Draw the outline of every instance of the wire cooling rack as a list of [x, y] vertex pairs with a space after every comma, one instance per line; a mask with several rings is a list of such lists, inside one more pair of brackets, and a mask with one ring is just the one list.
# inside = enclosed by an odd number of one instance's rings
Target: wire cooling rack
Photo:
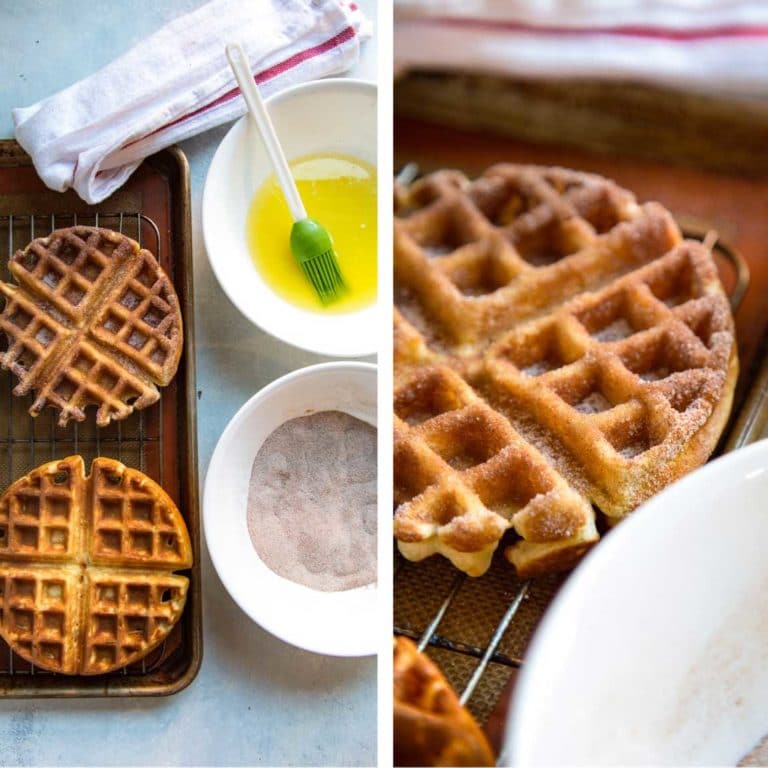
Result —
[[[163, 409], [159, 403], [147, 409], [136, 412], [123, 421], [111, 422], [107, 428], [98, 428], [92, 414], [82, 423], [72, 421], [64, 428], [58, 427], [56, 410], [48, 408], [35, 419], [27, 413], [35, 395], [20, 397], [12, 395], [16, 380], [12, 374], [3, 371], [0, 375], [0, 491], [42, 463], [76, 454], [82, 455], [87, 468], [96, 456], [105, 455], [145, 472], [163, 487], [165, 478], [162, 448], [164, 444]], [[161, 237], [156, 223], [144, 214], [131, 212], [118, 212], [111, 214], [0, 215], [0, 280], [13, 282], [7, 267], [10, 256], [37, 237], [44, 237], [56, 229], [77, 225], [98, 226], [115, 230], [135, 240], [161, 258]], [[116, 671], [111, 675], [146, 674], [154, 671], [179, 643], [181, 621], [164, 643], [139, 662]], [[23, 675], [51, 675], [13, 653], [5, 642], [0, 639], [0, 679]], [[3, 351], [8, 344], [4, 334], [0, 334]]]
[[517, 579], [511, 566], [499, 552], [485, 576], [473, 579], [459, 572], [444, 558], [433, 557], [414, 564], [395, 553], [394, 596], [394, 633], [412, 638], [421, 650], [427, 649], [478, 722], [486, 722], [514, 670], [521, 666], [527, 645], [542, 614], [564, 579], [560, 574], [527, 581]]

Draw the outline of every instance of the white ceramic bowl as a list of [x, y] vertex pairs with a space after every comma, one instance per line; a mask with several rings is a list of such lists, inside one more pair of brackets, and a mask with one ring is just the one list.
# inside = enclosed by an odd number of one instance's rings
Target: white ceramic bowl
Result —
[[564, 765], [736, 765], [768, 732], [768, 441], [763, 441], [710, 463], [659, 494], [609, 534], [568, 580], [545, 616], [529, 650], [516, 688], [506, 731], [505, 763], [517, 766]]
[[253, 461], [264, 440], [279, 426], [287, 420], [316, 411], [339, 410], [376, 425], [376, 366], [365, 363], [339, 362], [306, 367], [278, 379], [253, 396], [234, 416], [219, 439], [206, 476], [203, 504], [203, 518], [206, 541], [212, 561], [223, 584], [238, 605], [251, 619], [282, 640], [310, 651], [337, 656], [362, 656], [375, 654], [377, 647], [376, 584], [340, 592], [321, 592], [293, 582], [275, 574], [261, 561], [250, 540], [246, 514], [249, 482]]
[[[247, 318], [270, 334], [294, 346], [324, 355], [350, 357], [372, 354], [377, 351], [377, 313], [375, 305], [351, 313], [323, 314], [296, 307], [277, 295], [265, 282], [254, 266], [246, 241], [247, 212], [256, 192], [272, 171], [257, 130], [250, 117], [245, 115], [232, 127], [217, 150], [208, 173], [203, 194], [202, 220], [205, 245], [213, 271], [230, 300]], [[288, 160], [318, 152], [342, 153], [357, 157], [375, 166], [377, 161], [376, 86], [372, 83], [345, 78], [320, 80], [289, 88], [267, 99], [269, 111]]]

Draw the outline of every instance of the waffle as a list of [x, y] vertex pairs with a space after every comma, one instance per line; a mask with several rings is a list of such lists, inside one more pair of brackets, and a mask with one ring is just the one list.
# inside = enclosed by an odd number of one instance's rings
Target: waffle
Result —
[[491, 749], [481, 729], [460, 702], [439, 670], [428, 657], [418, 652], [414, 644], [406, 638], [397, 636], [394, 640], [394, 762], [395, 766], [493, 766], [495, 762]]
[[0, 498], [0, 634], [17, 654], [43, 669], [68, 674], [99, 675], [140, 660], [166, 637], [183, 611], [189, 580], [173, 571], [190, 567], [192, 560], [190, 539], [184, 522], [174, 503], [160, 487], [146, 475], [109, 458], [96, 458], [87, 478], [82, 457], [74, 456], [42, 465], [10, 486]]
[[0, 358], [0, 364], [19, 378], [13, 394], [21, 396], [33, 391], [37, 394], [29, 410], [36, 417], [46, 405], [58, 409], [60, 427], [72, 419], [83, 422], [87, 405], [97, 404], [97, 425], [105, 426], [159, 400], [158, 386], [168, 385], [176, 372], [182, 348], [182, 324], [178, 299], [171, 283], [152, 254], [129, 238], [110, 230], [80, 226], [55, 231], [47, 237], [37, 239], [12, 257], [8, 267], [18, 285], [0, 283], [6, 303], [0, 318], [0, 328], [8, 337], [8, 349]]
[[556, 169], [500, 164], [472, 182], [458, 172], [438, 172], [395, 192], [395, 247], [395, 533], [402, 554], [413, 561], [439, 552], [472, 576], [483, 574], [506, 531], [514, 541], [504, 552], [523, 577], [570, 567], [599, 536], [598, 527], [615, 523], [656, 492], [706, 460], [715, 445], [729, 413], [738, 369], [732, 316], [708, 247], [683, 239], [671, 215], [657, 203], [638, 205], [630, 193], [601, 177]]

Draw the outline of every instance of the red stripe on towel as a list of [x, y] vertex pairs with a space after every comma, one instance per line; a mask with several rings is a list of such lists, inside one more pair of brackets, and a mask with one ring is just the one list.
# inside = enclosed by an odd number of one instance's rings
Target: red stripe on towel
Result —
[[470, 17], [425, 17], [407, 19], [401, 23], [457, 27], [474, 29], [506, 31], [527, 34], [574, 36], [609, 35], [671, 40], [680, 42], [718, 39], [747, 38], [761, 38], [768, 37], [768, 25], [740, 25], [736, 24], [697, 28], [679, 29], [639, 25], [596, 26], [590, 27], [574, 27], [558, 25], [541, 25], [522, 22], [474, 18]]
[[[354, 37], [356, 33], [354, 28], [349, 26], [330, 39], [316, 46], [297, 53], [285, 60], [255, 75], [256, 82], [260, 84], [286, 72], [304, 62], [329, 51]], [[124, 149], [138, 142], [229, 101], [239, 95], [239, 88], [235, 87], [209, 103], [197, 109], [187, 113], [143, 136], [124, 145], [120, 149]]]

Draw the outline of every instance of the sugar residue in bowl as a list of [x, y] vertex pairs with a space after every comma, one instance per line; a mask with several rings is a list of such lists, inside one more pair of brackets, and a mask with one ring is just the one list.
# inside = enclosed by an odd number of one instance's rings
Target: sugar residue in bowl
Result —
[[376, 580], [377, 516], [376, 467], [376, 428], [350, 415], [337, 411], [323, 411], [289, 420], [276, 429], [264, 442], [252, 464], [247, 511], [248, 528], [252, 543], [262, 561], [275, 573], [287, 579], [320, 591], [342, 591], [370, 584]]

